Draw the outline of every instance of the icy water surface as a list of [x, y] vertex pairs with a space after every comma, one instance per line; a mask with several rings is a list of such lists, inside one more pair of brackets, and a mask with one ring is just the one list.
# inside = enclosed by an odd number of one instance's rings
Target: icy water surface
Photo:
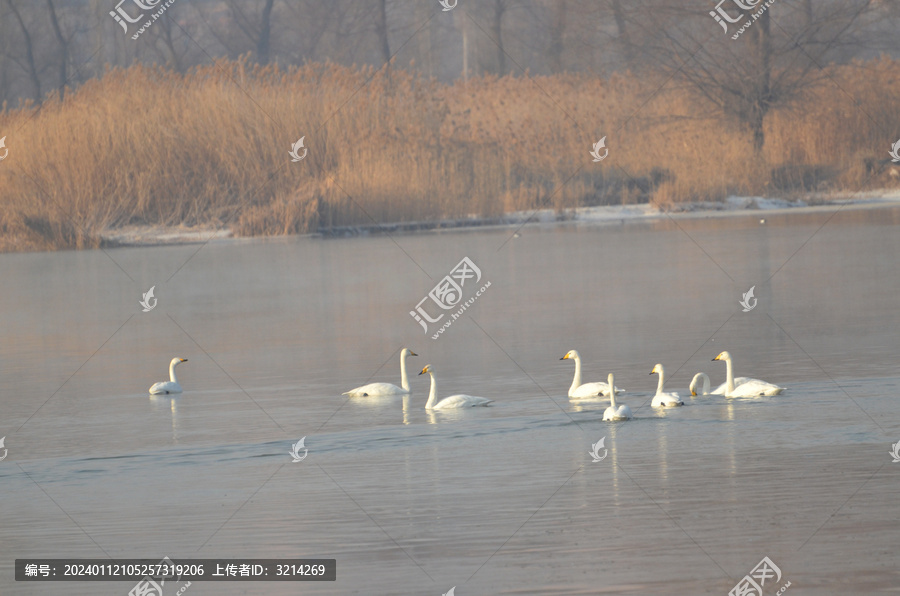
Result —
[[[726, 594], [766, 556], [782, 573], [763, 587], [767, 596], [791, 582], [784, 594], [891, 594], [900, 583], [897, 504], [900, 468], [887, 453], [899, 439], [900, 210], [890, 208], [818, 213], [703, 219], [678, 218], [646, 223], [526, 227], [516, 239], [512, 229], [330, 240], [316, 238], [215, 242], [205, 245], [0, 256], [0, 431], [9, 454], [0, 464], [0, 594], [127, 595], [134, 582], [15, 583], [15, 557], [147, 558], [335, 558], [338, 581], [302, 584], [194, 582], [184, 594], [286, 594], [436, 595], [552, 594]], [[490, 285], [436, 341], [408, 314], [463, 257], [469, 257]], [[685, 390], [694, 372], [706, 371], [716, 386], [724, 379], [725, 364], [710, 360], [726, 348], [733, 354], [737, 376], [755, 376], [788, 387], [782, 396], [756, 399], [691, 396]], [[628, 423], [601, 423], [606, 400], [574, 402], [566, 397], [575, 366], [559, 358], [577, 348], [584, 360], [584, 381], [604, 380], [613, 371], [636, 418]], [[441, 394], [466, 393], [495, 399], [491, 408], [426, 413], [428, 377], [415, 375], [427, 363], [434, 364]], [[398, 352], [407, 345], [420, 355], [409, 359], [413, 396], [346, 399], [341, 393], [371, 380], [399, 383]], [[667, 367], [667, 390], [681, 392], [686, 407], [660, 411], [648, 407], [658, 379], [648, 373], [658, 361]], [[148, 397], [147, 387], [164, 378], [172, 356], [189, 358], [177, 371], [186, 393], [178, 397]], [[145, 314], [137, 301], [153, 285], [158, 306]], [[290, 447], [304, 436], [308, 457], [293, 464]], [[757, 303], [748, 313], [737, 303], [752, 285]], [[604, 438], [604, 459], [592, 462], [591, 445]]]

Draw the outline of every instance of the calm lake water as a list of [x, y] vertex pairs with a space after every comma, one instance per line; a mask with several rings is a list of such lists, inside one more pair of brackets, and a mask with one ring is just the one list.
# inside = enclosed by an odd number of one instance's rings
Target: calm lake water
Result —
[[[900, 468], [887, 453], [900, 438], [900, 258], [900, 208], [778, 214], [676, 219], [605, 225], [526, 226], [515, 239], [511, 229], [343, 239], [297, 238], [60, 253], [0, 255], [0, 432], [9, 455], [0, 464], [0, 594], [126, 595], [135, 582], [14, 582], [14, 558], [335, 558], [338, 581], [299, 584], [194, 582], [184, 594], [435, 595], [559, 594], [726, 594], [766, 556], [783, 576], [764, 585], [766, 596], [790, 582], [785, 594], [893, 594], [900, 583]], [[408, 313], [466, 255], [492, 285], [435, 341]], [[559, 358], [572, 348], [582, 353], [585, 381], [603, 380], [613, 371], [636, 418], [627, 423], [601, 423], [606, 401], [571, 402], [566, 396], [575, 366]], [[705, 371], [716, 385], [724, 380], [725, 363], [710, 360], [726, 348], [734, 356], [736, 376], [754, 376], [788, 387], [781, 397], [750, 399], [689, 395], [686, 388], [694, 372]], [[420, 355], [410, 359], [412, 397], [346, 399], [341, 393], [371, 380], [399, 383], [398, 352], [405, 345]], [[465, 393], [496, 399], [490, 408], [426, 413], [428, 380], [416, 373], [431, 362], [442, 394]], [[658, 377], [647, 374], [658, 361], [667, 367], [667, 389], [685, 395], [686, 406], [668, 411], [649, 408]], [[165, 378], [173, 355], [190, 359], [177, 369], [184, 395], [148, 398], [147, 387]], [[137, 302], [154, 285], [158, 306], [145, 314]], [[304, 436], [308, 457], [295, 464], [288, 452]], [[753, 285], [758, 304], [746, 313], [737, 302]], [[604, 437], [608, 457], [593, 463], [590, 446]]]

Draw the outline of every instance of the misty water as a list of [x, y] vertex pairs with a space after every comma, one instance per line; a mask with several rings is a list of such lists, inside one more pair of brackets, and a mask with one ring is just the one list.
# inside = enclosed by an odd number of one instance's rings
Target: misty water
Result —
[[[336, 582], [193, 582], [185, 594], [441, 595], [548, 594], [726, 594], [766, 556], [783, 575], [766, 583], [764, 593], [833, 594], [888, 592], [900, 584], [897, 499], [900, 471], [888, 452], [899, 439], [900, 208], [829, 210], [711, 218], [677, 217], [644, 222], [546, 225], [461, 232], [335, 239], [217, 240], [199, 245], [0, 255], [0, 400], [7, 458], [0, 462], [0, 594], [126, 595], [135, 582], [15, 582], [14, 558], [336, 558]], [[490, 287], [435, 341], [408, 314], [464, 256], [476, 263]], [[752, 399], [689, 395], [686, 388], [694, 372], [705, 371], [715, 386], [724, 380], [725, 364], [711, 361], [722, 349], [732, 352], [736, 375], [757, 377], [787, 387], [781, 396]], [[559, 358], [572, 348], [581, 351], [585, 381], [602, 381], [612, 372], [636, 418], [624, 423], [600, 422], [608, 400], [574, 402], [566, 397], [575, 366]], [[347, 399], [341, 393], [371, 380], [399, 383], [398, 351], [406, 345], [419, 354], [409, 359], [413, 396]], [[495, 399], [491, 407], [426, 413], [428, 377], [415, 374], [428, 363], [434, 365], [441, 395], [464, 393]], [[666, 390], [679, 392], [687, 405], [667, 411], [648, 407], [658, 379], [648, 373], [658, 361], [668, 370]], [[165, 377], [172, 356], [189, 358], [177, 369], [184, 395], [149, 398], [146, 388]], [[146, 314], [137, 302], [152, 285], [159, 304]], [[309, 456], [294, 464], [288, 451], [303, 436]], [[593, 463], [590, 446], [604, 437], [608, 457]], [[737, 303], [752, 285], [758, 302], [748, 313]]]

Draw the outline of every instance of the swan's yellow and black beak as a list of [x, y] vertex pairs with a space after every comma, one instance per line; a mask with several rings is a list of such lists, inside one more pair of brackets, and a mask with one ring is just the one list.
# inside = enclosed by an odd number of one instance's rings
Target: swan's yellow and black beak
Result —
[[560, 358], [560, 360], [563, 360], [568, 359], [568, 354], [566, 354], [566, 355]]
[[717, 355], [716, 357], [711, 360], [712, 361], [717, 361], [719, 360], [719, 356]]
[[410, 350], [409, 353], [410, 356], [417, 356], [419, 355]]
[[186, 362], [189, 360], [185, 358], [181, 358], [180, 361], [181, 362]]
[[420, 375], [430, 372], [430, 365], [426, 365], [419, 374]]
[[698, 395], [697, 394], [692, 388], [691, 393], [691, 395], [694, 396]]

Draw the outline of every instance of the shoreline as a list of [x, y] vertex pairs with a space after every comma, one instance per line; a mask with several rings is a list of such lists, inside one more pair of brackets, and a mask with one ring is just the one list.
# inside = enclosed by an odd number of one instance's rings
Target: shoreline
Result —
[[230, 228], [159, 226], [126, 227], [108, 231], [101, 235], [102, 245], [107, 248], [115, 248], [201, 244], [213, 241], [251, 241], [263, 239], [299, 237], [345, 238], [391, 234], [413, 234], [431, 232], [457, 232], [542, 225], [574, 224], [581, 225], [623, 225], [632, 223], [655, 222], [668, 218], [682, 220], [723, 218], [756, 215], [773, 215], [816, 213], [840, 209], [847, 210], [900, 207], [900, 190], [887, 189], [873, 192], [859, 198], [850, 197], [814, 198], [807, 201], [732, 196], [720, 203], [707, 202], [680, 204], [673, 210], [664, 211], [648, 204], [584, 207], [557, 212], [552, 209], [543, 209], [532, 212], [515, 212], [495, 217], [478, 217], [431, 221], [400, 222], [333, 227], [309, 234], [268, 236], [234, 236]]

